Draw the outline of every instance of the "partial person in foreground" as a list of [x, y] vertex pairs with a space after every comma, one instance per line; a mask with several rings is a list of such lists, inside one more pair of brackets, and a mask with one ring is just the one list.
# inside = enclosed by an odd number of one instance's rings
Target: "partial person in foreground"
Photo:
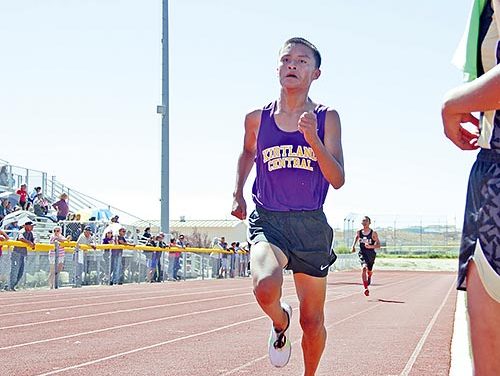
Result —
[[[473, 5], [469, 26], [454, 60], [464, 71], [469, 82], [448, 92], [442, 107], [442, 116], [445, 134], [459, 149], [468, 150], [480, 149], [475, 162], [470, 173], [459, 261], [458, 281], [457, 285], [458, 289], [467, 291], [467, 300], [475, 375], [499, 375], [500, 369], [500, 117], [500, 0], [476, 0]], [[476, 112], [480, 112], [479, 120], [472, 115]], [[464, 125], [471, 122], [472, 126]]]
[[288, 364], [291, 352], [291, 342], [289, 334], [292, 312], [292, 307], [282, 300], [283, 268], [292, 270], [299, 302], [300, 322], [303, 331], [302, 342], [305, 376], [310, 376], [316, 373], [325, 345], [327, 333], [324, 324], [324, 308], [326, 293], [326, 281], [329, 268], [336, 258], [332, 248], [333, 234], [322, 208], [330, 185], [337, 189], [344, 185], [344, 174], [340, 119], [336, 111], [312, 101], [308, 95], [312, 82], [320, 77], [321, 56], [317, 48], [304, 38], [292, 38], [285, 42], [280, 51], [277, 71], [281, 87], [279, 98], [263, 108], [246, 114], [243, 150], [239, 156], [232, 214], [243, 221], [247, 215], [247, 207], [243, 194], [243, 188], [255, 161], [256, 173], [252, 196], [256, 207], [249, 217], [249, 240], [251, 244], [251, 272], [256, 299], [261, 308], [272, 321], [268, 349], [271, 363], [278, 368]]
[[364, 216], [362, 222], [363, 228], [357, 231], [352, 247], [352, 253], [354, 253], [356, 244], [359, 240], [360, 248], [358, 255], [359, 255], [362, 268], [362, 280], [364, 288], [364, 292], [365, 296], [369, 296], [369, 291], [368, 286], [370, 286], [373, 273], [373, 268], [376, 257], [376, 249], [380, 248], [380, 241], [377, 232], [370, 228], [371, 220], [368, 216]]

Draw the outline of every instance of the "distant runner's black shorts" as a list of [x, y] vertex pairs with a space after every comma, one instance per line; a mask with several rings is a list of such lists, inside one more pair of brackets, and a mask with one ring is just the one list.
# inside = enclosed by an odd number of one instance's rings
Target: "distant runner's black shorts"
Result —
[[358, 253], [360, 260], [362, 266], [366, 266], [369, 271], [372, 271], [373, 267], [376, 257], [376, 252], [372, 250], [363, 250], [365, 251], [361, 251]]
[[291, 270], [295, 273], [303, 273], [311, 276], [320, 277], [327, 276], [329, 268], [335, 261], [337, 257], [333, 250], [333, 230], [329, 225], [322, 209], [311, 211], [297, 211], [279, 212], [267, 210], [258, 206], [249, 217], [249, 243], [254, 244], [261, 242], [267, 242], [276, 246], [286, 255], [288, 262], [286, 269]]

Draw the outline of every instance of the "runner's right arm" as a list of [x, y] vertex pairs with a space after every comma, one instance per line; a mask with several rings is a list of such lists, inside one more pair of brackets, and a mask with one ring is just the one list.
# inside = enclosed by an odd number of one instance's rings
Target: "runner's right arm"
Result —
[[359, 239], [359, 231], [357, 231], [356, 234], [356, 236], [353, 242], [352, 247], [351, 253], [354, 253], [355, 251], [355, 246], [357, 242]]
[[238, 160], [235, 189], [233, 193], [233, 205], [231, 214], [241, 220], [245, 219], [247, 214], [246, 209], [246, 203], [243, 194], [243, 188], [253, 166], [255, 158], [257, 145], [257, 137], [260, 124], [261, 110], [256, 110], [246, 115], [245, 122], [245, 129], [243, 149]]

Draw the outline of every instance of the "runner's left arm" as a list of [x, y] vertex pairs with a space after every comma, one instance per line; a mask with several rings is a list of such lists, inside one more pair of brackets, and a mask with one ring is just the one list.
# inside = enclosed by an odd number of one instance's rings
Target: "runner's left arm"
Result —
[[321, 171], [328, 182], [336, 189], [341, 188], [345, 181], [343, 153], [341, 142], [341, 128], [339, 114], [334, 110], [328, 110], [325, 119], [325, 128], [324, 143], [319, 137], [317, 133], [317, 121], [316, 116], [312, 113], [304, 113], [299, 120], [299, 130], [303, 133], [306, 140], [313, 150], [317, 158]]
[[374, 243], [375, 244], [368, 245], [370, 244], [366, 244], [365, 247], [368, 249], [378, 249], [381, 247], [380, 242], [378, 235], [376, 231], [373, 231], [372, 235], [372, 239]]

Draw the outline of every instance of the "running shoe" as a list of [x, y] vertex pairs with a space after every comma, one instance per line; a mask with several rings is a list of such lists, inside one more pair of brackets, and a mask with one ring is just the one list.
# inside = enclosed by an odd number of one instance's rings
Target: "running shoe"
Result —
[[271, 332], [269, 338], [269, 357], [271, 364], [277, 367], [284, 367], [288, 362], [290, 358], [291, 352], [291, 342], [289, 338], [289, 329], [292, 313], [292, 308], [286, 303], [282, 302], [281, 306], [287, 315], [288, 319], [287, 325], [285, 329], [279, 332], [275, 330], [274, 326], [271, 327]]
[[364, 295], [368, 297], [369, 295], [369, 290], [367, 289], [364, 290]]

